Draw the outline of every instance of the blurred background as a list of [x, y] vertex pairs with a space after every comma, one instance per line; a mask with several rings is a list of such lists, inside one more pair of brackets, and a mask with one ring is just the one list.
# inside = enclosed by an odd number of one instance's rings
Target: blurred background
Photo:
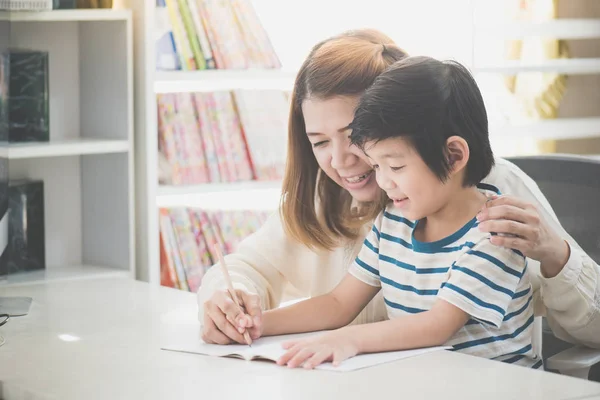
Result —
[[230, 253], [242, 239], [258, 229], [279, 204], [280, 184], [286, 159], [286, 135], [289, 98], [296, 71], [315, 43], [348, 29], [375, 28], [387, 34], [411, 54], [458, 60], [468, 66], [476, 77], [486, 101], [494, 152], [503, 157], [552, 153], [572, 153], [596, 158], [600, 151], [600, 2], [593, 0], [445, 0], [348, 2], [340, 0], [0, 0], [0, 144], [0, 219], [1, 276], [10, 282], [85, 276], [125, 275], [183, 290], [195, 291], [215, 259], [207, 244], [216, 242]]

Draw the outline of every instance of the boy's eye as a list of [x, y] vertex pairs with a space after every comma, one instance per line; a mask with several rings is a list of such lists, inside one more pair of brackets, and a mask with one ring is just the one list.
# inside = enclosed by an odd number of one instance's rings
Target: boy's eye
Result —
[[312, 143], [313, 148], [319, 147], [327, 143], [327, 141], [319, 141], [321, 142]]
[[389, 168], [393, 171], [398, 171], [402, 169], [403, 168], [405, 167], [403, 166], [399, 166], [401, 167], [391, 167]]
[[375, 170], [379, 169], [379, 165], [378, 164], [374, 164], [373, 163], [372, 168]]

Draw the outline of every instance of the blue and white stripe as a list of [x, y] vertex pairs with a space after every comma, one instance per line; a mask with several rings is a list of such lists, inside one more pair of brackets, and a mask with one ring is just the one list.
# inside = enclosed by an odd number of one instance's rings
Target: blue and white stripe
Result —
[[422, 312], [431, 308], [436, 300], [443, 299], [468, 313], [471, 317], [468, 323], [454, 335], [448, 343], [454, 350], [474, 355], [530, 367], [541, 367], [541, 362], [531, 348], [533, 321], [532, 288], [526, 274], [526, 260], [521, 254], [492, 245], [489, 240], [490, 235], [479, 230], [475, 220], [471, 221], [453, 235], [434, 243], [423, 243], [416, 240], [413, 235], [416, 223], [405, 218], [393, 207], [389, 207], [377, 219], [350, 271], [354, 276], [371, 285], [381, 287], [390, 318]]

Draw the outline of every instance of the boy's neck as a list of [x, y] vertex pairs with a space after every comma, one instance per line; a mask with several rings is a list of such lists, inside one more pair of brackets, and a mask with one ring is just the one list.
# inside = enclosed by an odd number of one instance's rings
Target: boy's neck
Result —
[[440, 240], [456, 232], [476, 216], [486, 201], [486, 196], [473, 186], [457, 190], [446, 205], [435, 213], [421, 220], [418, 225], [414, 233], [417, 240], [424, 242], [432, 242]]

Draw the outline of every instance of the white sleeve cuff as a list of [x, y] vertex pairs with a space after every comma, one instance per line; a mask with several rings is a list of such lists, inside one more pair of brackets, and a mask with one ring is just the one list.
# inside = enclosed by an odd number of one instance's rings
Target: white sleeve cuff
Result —
[[556, 276], [549, 278], [543, 276], [540, 268], [539, 276], [541, 284], [546, 294], [552, 297], [561, 295], [570, 290], [578, 285], [579, 278], [583, 264], [582, 258], [578, 251], [578, 249], [574, 248], [569, 244], [570, 250], [570, 255], [568, 260], [564, 267]]

